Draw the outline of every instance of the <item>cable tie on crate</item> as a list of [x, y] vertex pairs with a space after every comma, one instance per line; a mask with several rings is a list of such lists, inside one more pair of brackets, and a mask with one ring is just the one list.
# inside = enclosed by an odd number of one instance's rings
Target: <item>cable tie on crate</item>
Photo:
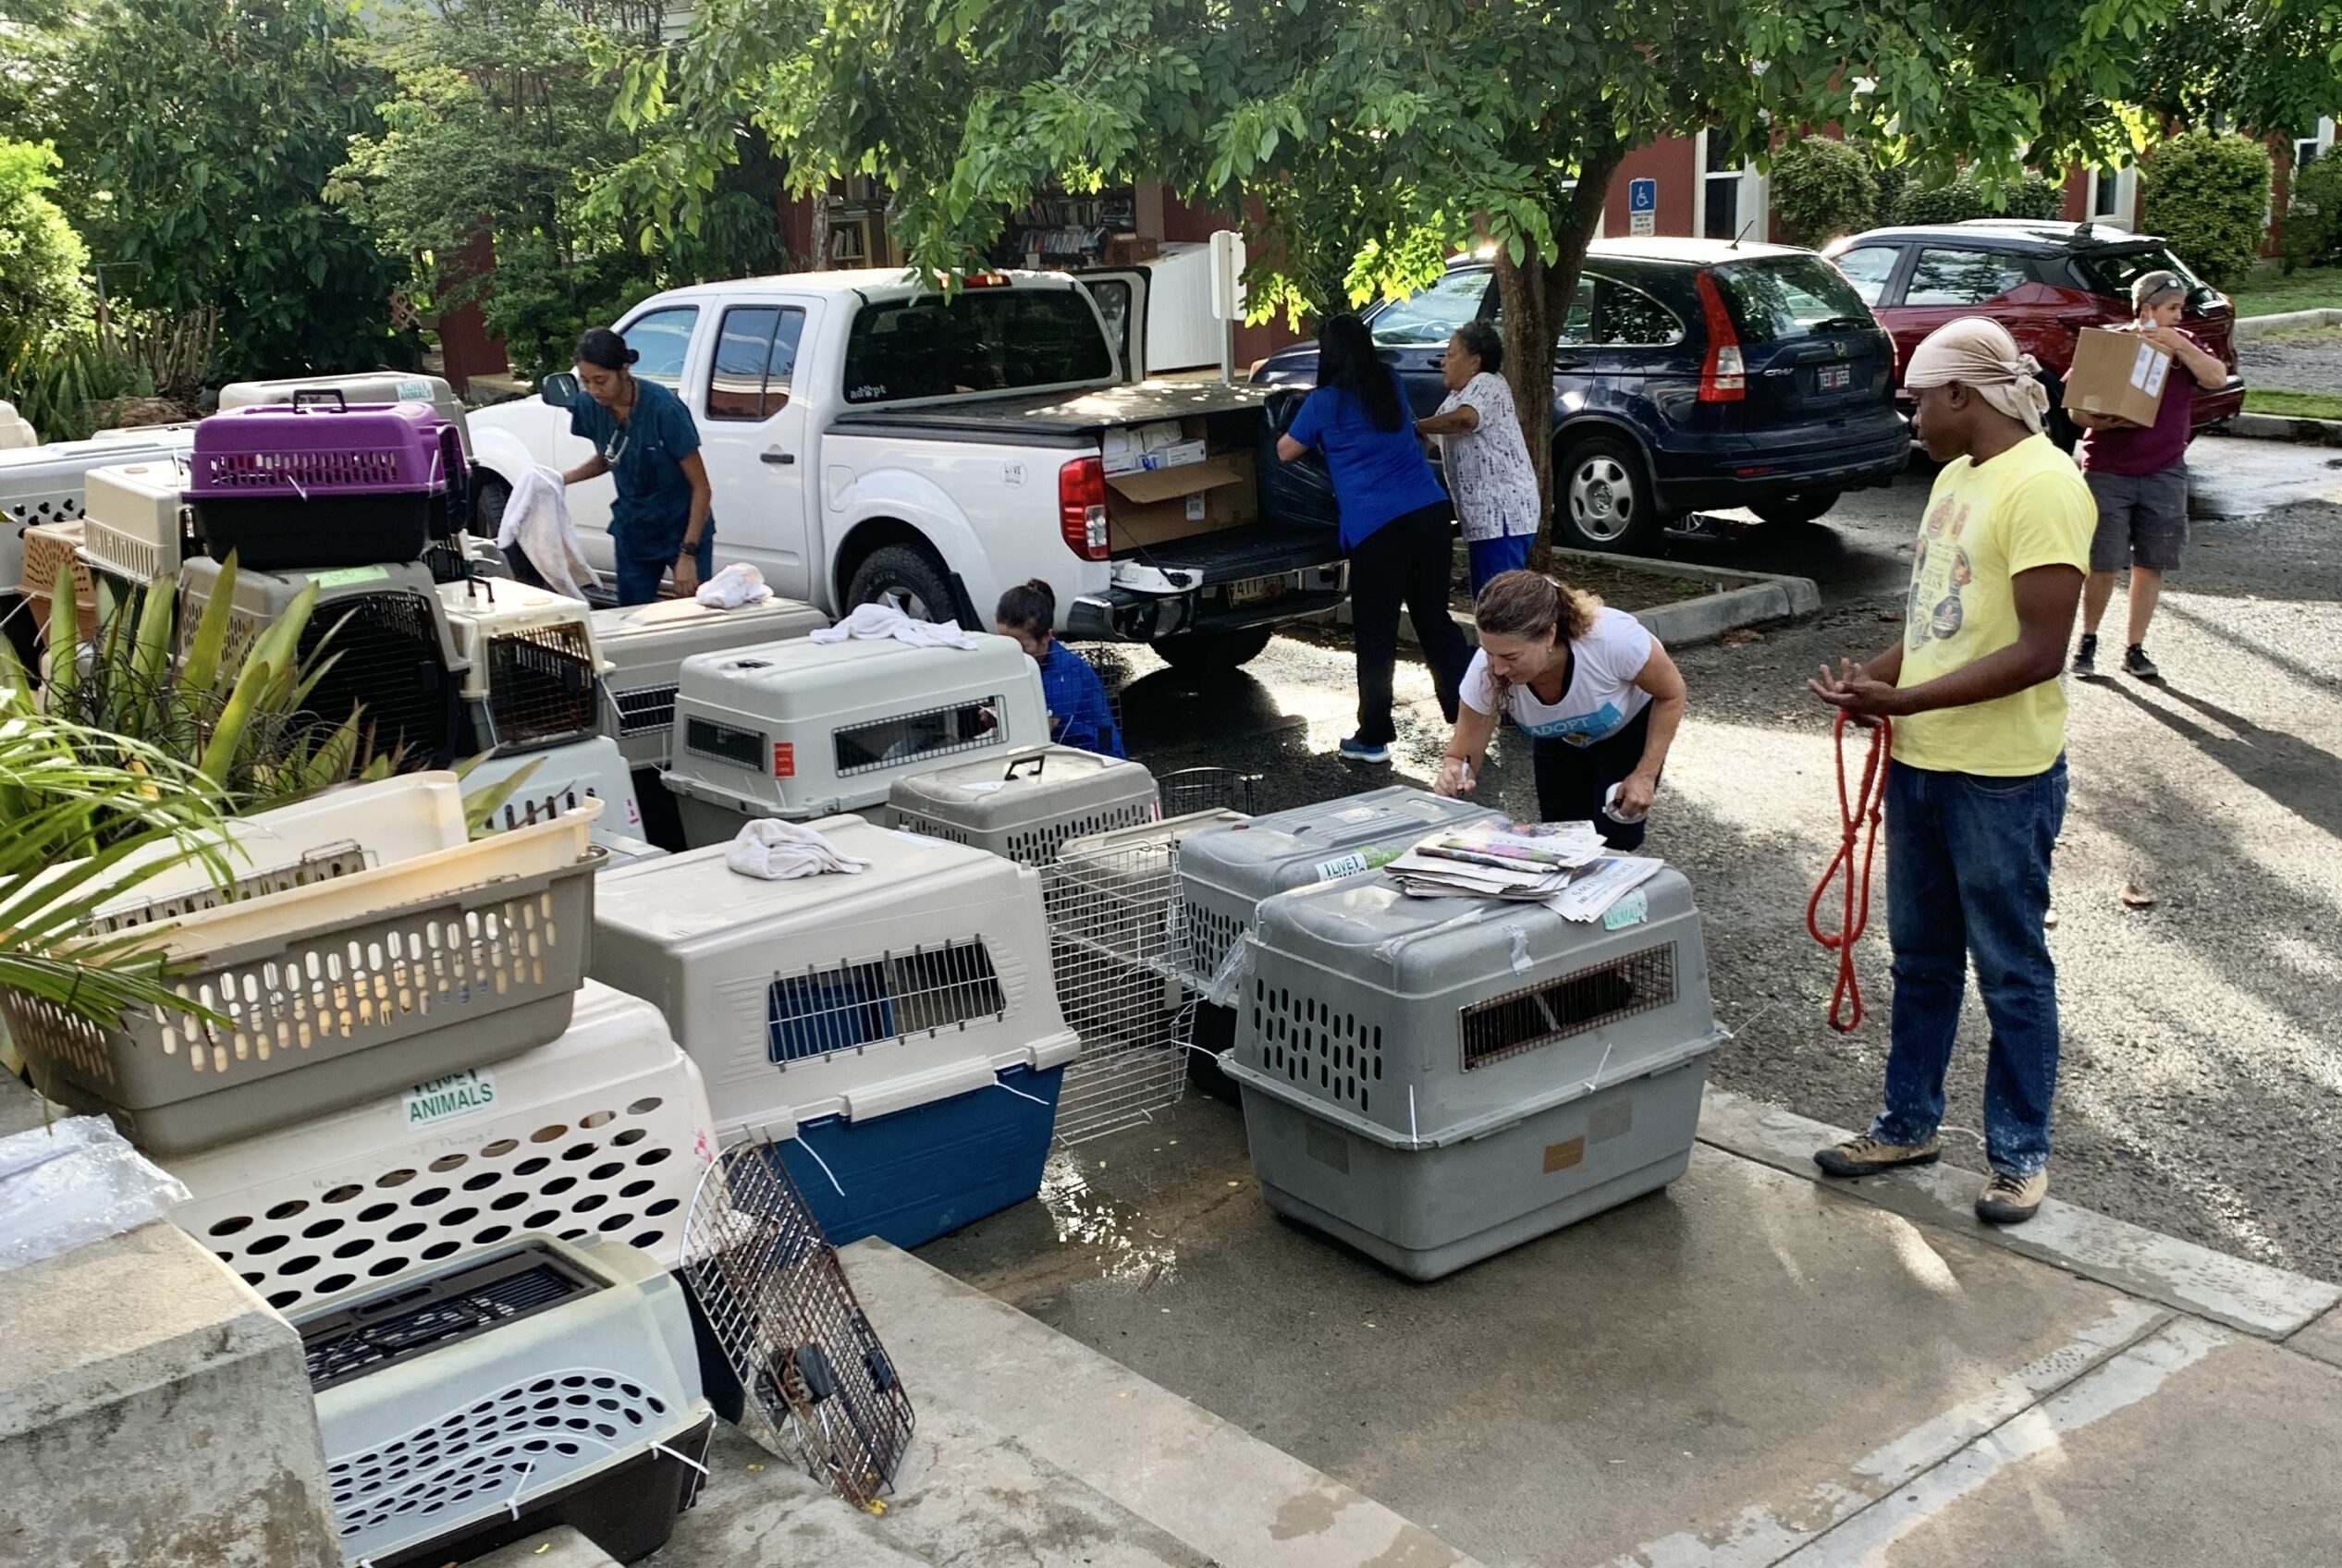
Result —
[[505, 1501], [505, 1504], [512, 1520], [517, 1521], [520, 1516], [520, 1497], [529, 1476], [533, 1472], [534, 1461], [530, 1459], [523, 1466], [511, 1493]]
[[809, 1142], [797, 1133], [792, 1133], [791, 1141], [795, 1141], [815, 1161], [840, 1197], [846, 1196], [843, 1189], [831, 1169]]
[[993, 1086], [1041, 1106], [1049, 1107], [1051, 1102], [1034, 1095], [1015, 1088], [1000, 1081], [996, 1076]]
[[659, 1441], [655, 1441], [650, 1444], [652, 1452], [665, 1454], [689, 1466], [704, 1477], [711, 1476], [710, 1469], [700, 1462]]

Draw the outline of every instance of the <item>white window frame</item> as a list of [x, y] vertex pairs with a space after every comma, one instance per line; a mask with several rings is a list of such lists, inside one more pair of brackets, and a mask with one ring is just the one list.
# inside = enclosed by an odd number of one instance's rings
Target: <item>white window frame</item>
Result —
[[1694, 138], [1692, 168], [1697, 183], [1692, 212], [1693, 238], [1733, 240], [1738, 234], [1708, 235], [1706, 193], [1711, 181], [1737, 181], [1736, 206], [1740, 220], [1747, 225], [1745, 238], [1751, 244], [1769, 241], [1770, 206], [1769, 178], [1750, 161], [1736, 170], [1708, 170], [1708, 130], [1702, 129]]
[[2324, 155], [2333, 148], [2336, 138], [2336, 120], [2332, 116], [2320, 118], [2314, 134], [2294, 138], [2293, 168], [2297, 170], [2308, 162]]
[[2085, 220], [2093, 223], [2108, 223], [2126, 231], [2136, 230], [2138, 204], [2138, 170], [2136, 165], [2127, 164], [2116, 171], [2115, 190], [2111, 205], [2102, 207], [2100, 199], [2103, 184], [2103, 171], [2094, 165], [2089, 169]]

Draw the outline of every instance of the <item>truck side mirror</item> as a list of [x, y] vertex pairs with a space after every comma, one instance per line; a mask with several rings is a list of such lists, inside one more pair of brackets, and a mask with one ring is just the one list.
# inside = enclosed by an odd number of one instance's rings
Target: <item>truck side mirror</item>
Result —
[[545, 403], [557, 408], [569, 409], [576, 403], [581, 389], [576, 374], [570, 372], [559, 372], [546, 374], [540, 383], [540, 398]]

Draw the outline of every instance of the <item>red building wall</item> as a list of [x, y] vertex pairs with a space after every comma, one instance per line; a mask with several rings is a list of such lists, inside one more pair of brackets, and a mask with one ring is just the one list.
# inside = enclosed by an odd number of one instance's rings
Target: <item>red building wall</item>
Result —
[[[1162, 194], [1162, 234], [1154, 237], [1167, 242], [1208, 242], [1213, 231], [1232, 227], [1229, 215], [1217, 210], [1191, 206], [1167, 189]], [[1240, 325], [1235, 330], [1233, 361], [1240, 378], [1247, 365], [1299, 339], [1305, 335], [1289, 329], [1281, 317], [1267, 323]]]
[[1612, 182], [1604, 211], [1604, 235], [1609, 238], [1628, 238], [1633, 233], [1627, 202], [1629, 182], [1648, 177], [1657, 181], [1657, 204], [1654, 229], [1659, 236], [1690, 237], [1700, 174], [1696, 159], [1697, 142], [1690, 137], [1663, 137], [1628, 154]]

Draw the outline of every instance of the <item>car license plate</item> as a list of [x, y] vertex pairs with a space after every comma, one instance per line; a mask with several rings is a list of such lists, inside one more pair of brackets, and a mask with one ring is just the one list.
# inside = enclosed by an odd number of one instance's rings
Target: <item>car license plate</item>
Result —
[[1227, 591], [1229, 606], [1232, 608], [1241, 607], [1278, 597], [1286, 592], [1288, 585], [1286, 579], [1281, 574], [1245, 580], [1231, 583]]
[[1823, 392], [1845, 390], [1850, 386], [1852, 367], [1843, 362], [1821, 366], [1818, 376], [1819, 389]]

